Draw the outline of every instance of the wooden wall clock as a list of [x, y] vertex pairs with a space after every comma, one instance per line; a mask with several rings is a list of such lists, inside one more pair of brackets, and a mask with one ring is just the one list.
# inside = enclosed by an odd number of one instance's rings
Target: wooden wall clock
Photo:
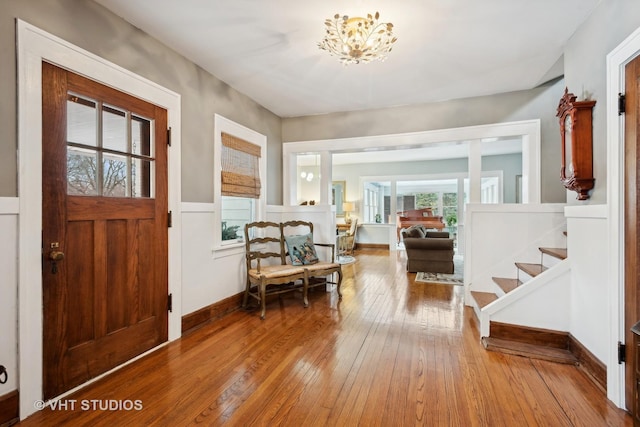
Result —
[[560, 101], [557, 111], [557, 117], [559, 118], [562, 143], [561, 148], [562, 153], [561, 180], [564, 186], [569, 190], [576, 191], [578, 200], [585, 200], [589, 198], [589, 191], [593, 189], [595, 180], [593, 176], [592, 110], [597, 101], [576, 101], [577, 97], [565, 88], [565, 92]]

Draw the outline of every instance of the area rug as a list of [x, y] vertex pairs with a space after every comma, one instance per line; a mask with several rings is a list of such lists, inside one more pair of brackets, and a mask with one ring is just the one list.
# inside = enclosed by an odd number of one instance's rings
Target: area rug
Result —
[[433, 273], [425, 272], [418, 272], [414, 281], [418, 282], [442, 284], [461, 286], [464, 284], [463, 277], [463, 261], [461, 256], [454, 256], [454, 274]]

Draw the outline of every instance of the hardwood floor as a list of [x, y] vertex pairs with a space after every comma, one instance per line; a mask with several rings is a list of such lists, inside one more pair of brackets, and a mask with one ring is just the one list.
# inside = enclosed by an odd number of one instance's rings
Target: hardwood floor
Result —
[[[334, 293], [312, 292], [308, 309], [303, 308], [300, 294], [284, 295], [268, 303], [265, 321], [259, 319], [259, 310], [233, 312], [222, 319], [206, 325], [65, 399], [75, 401], [74, 407], [41, 410], [20, 424], [25, 426], [78, 425], [106, 426], [181, 425], [391, 426], [412, 425], [441, 426], [632, 426], [631, 417], [613, 406], [589, 379], [576, 367], [486, 351], [481, 344], [473, 310], [463, 305], [463, 287], [413, 282], [415, 274], [405, 273], [404, 253], [373, 249], [356, 251], [357, 263], [344, 266], [343, 299], [340, 303]], [[99, 408], [111, 405], [115, 410]]]

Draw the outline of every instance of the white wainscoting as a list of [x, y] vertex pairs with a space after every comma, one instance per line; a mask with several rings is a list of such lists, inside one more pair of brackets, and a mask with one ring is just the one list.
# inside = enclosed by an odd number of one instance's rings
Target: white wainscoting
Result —
[[214, 245], [214, 232], [220, 232], [220, 228], [215, 226], [215, 206], [211, 203], [182, 203], [182, 309], [183, 315], [188, 314], [239, 293], [244, 290], [244, 245], [238, 245], [222, 249], [216, 249]]
[[0, 384], [0, 396], [18, 388], [18, 367], [17, 328], [18, 324], [17, 317], [17, 295], [18, 283], [17, 279], [18, 235], [18, 220], [19, 198], [0, 197], [0, 236], [2, 236], [2, 243], [0, 247], [0, 271], [2, 275], [0, 290], [0, 327], [2, 331], [0, 335], [0, 363], [7, 369], [8, 379], [5, 384]]
[[267, 219], [274, 222], [283, 222], [293, 220], [300, 220], [313, 222], [314, 228], [314, 241], [320, 243], [336, 243], [336, 227], [334, 206], [328, 205], [296, 206], [280, 206], [272, 205], [267, 207]]
[[[214, 233], [221, 231], [215, 224], [215, 212], [216, 206], [212, 203], [190, 203], [182, 202], [182, 310], [183, 316], [244, 291], [246, 282], [245, 247], [243, 243], [221, 248], [214, 247]], [[317, 205], [313, 206], [272, 206], [267, 206], [266, 220], [277, 222], [292, 220], [302, 220], [314, 222], [314, 241], [320, 243], [336, 243], [335, 214], [330, 206]]]
[[396, 224], [374, 224], [368, 223], [366, 224], [360, 224], [357, 233], [357, 243], [368, 244], [379, 244], [388, 245], [390, 250], [396, 250], [397, 244]]
[[[294, 220], [311, 221], [314, 226], [313, 238], [315, 243], [336, 244], [337, 251], [337, 244], [336, 227], [334, 206], [326, 205], [298, 206], [280, 206], [272, 205], [267, 207], [267, 219], [274, 222], [282, 222]], [[326, 248], [317, 247], [318, 254], [321, 259], [326, 260], [330, 259], [330, 249]]]
[[[617, 336], [612, 338], [610, 325], [612, 308], [617, 302], [610, 301], [610, 287], [619, 285], [612, 282], [608, 274], [608, 240], [609, 242], [607, 211], [607, 205], [588, 205], [584, 206], [567, 206], [565, 212], [567, 220], [568, 242], [568, 254], [572, 264], [571, 275], [571, 324], [570, 331], [574, 337], [610, 368], [618, 368], [617, 360], [610, 360], [610, 346], [615, 347], [617, 343]], [[616, 375], [610, 369], [607, 374]]]

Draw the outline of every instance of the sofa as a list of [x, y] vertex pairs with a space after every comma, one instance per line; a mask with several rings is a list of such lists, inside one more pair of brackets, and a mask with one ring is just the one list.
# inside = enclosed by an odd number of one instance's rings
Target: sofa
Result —
[[406, 267], [408, 272], [424, 272], [453, 274], [454, 270], [454, 241], [450, 237], [448, 232], [429, 231], [420, 225], [415, 225], [402, 231], [403, 240], [407, 256], [407, 265]]

